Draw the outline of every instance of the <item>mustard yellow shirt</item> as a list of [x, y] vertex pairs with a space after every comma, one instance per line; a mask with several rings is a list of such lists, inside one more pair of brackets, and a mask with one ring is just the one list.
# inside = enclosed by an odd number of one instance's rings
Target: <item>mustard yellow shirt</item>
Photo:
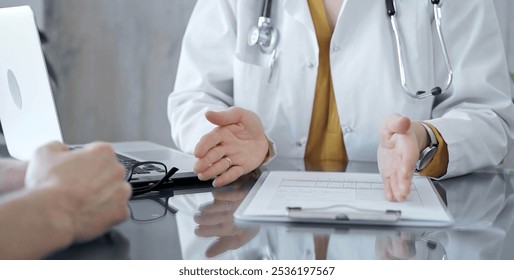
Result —
[[318, 73], [312, 114], [308, 139], [306, 148], [305, 159], [307, 169], [317, 169], [327, 171], [343, 171], [348, 161], [343, 139], [342, 131], [340, 125], [332, 82], [330, 67], [330, 43], [332, 35], [332, 31], [327, 18], [323, 2], [322, 0], [309, 0], [308, 2], [315, 28], [319, 47], [319, 58]]

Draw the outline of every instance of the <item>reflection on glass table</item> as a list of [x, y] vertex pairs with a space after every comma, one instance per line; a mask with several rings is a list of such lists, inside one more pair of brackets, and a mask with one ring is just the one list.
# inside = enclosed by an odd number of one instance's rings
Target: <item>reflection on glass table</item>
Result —
[[[252, 241], [259, 231], [259, 226], [253, 226], [247, 227], [237, 225], [234, 220], [233, 214], [242, 201], [246, 196], [254, 183], [260, 174], [259, 169], [241, 178], [229, 186], [217, 188], [208, 193], [200, 193], [184, 195], [178, 195], [170, 199], [170, 203], [180, 209], [176, 215], [181, 243], [183, 258], [188, 259], [233, 259], [232, 253], [236, 251], [246, 250], [248, 242]], [[245, 252], [244, 259], [260, 259], [252, 248], [251, 252]]]
[[195, 231], [195, 235], [199, 237], [203, 237], [207, 238], [212, 237], [216, 238], [205, 251], [205, 256], [209, 258], [215, 257], [228, 251], [238, 249], [252, 239], [258, 233], [258, 227], [239, 227], [235, 224], [233, 214], [244, 198], [249, 193], [250, 188], [236, 187], [231, 189], [216, 191], [212, 193], [214, 200], [200, 206], [198, 210], [199, 212], [194, 215], [194, 220], [198, 225]]
[[48, 256], [47, 259], [59, 260], [64, 259], [96, 260], [125, 259], [130, 259], [130, 243], [125, 236], [116, 230], [111, 230], [100, 237], [86, 243], [80, 244], [76, 244], [64, 250], [56, 252]]
[[[512, 227], [514, 219], [514, 193], [512, 187], [513, 179], [502, 169], [479, 172], [439, 182], [445, 192], [441, 193], [447, 202], [449, 210], [455, 219], [455, 224], [450, 228], [349, 227], [341, 227], [275, 223], [252, 225], [241, 224], [231, 216], [235, 202], [226, 199], [230, 196], [240, 198], [243, 189], [234, 186], [218, 189], [211, 193], [207, 193], [173, 197], [169, 202], [180, 210], [177, 217], [183, 259], [316, 259], [320, 258], [335, 259], [514, 259], [514, 231]], [[300, 170], [305, 167], [301, 161], [283, 161], [263, 167], [268, 170]], [[373, 172], [376, 167], [371, 163], [354, 163], [352, 172]], [[251, 187], [253, 181], [249, 180], [246, 184]], [[233, 237], [233, 240], [227, 241], [227, 236]], [[251, 235], [243, 230], [252, 231]], [[247, 235], [238, 235], [244, 231]]]
[[447, 260], [447, 255], [444, 246], [432, 238], [430, 233], [417, 234], [402, 232], [398, 232], [397, 234], [388, 236], [386, 235], [381, 235], [377, 236], [375, 246], [376, 254], [378, 259], [396, 259], [400, 260], [407, 259], [430, 260]]
[[130, 200], [128, 205], [130, 210], [130, 216], [132, 220], [140, 222], [150, 222], [159, 220], [166, 216], [167, 213], [176, 214], [179, 210], [169, 204], [169, 198], [173, 196], [174, 194], [173, 190], [163, 190], [156, 193], [151, 193], [144, 195], [134, 197]]

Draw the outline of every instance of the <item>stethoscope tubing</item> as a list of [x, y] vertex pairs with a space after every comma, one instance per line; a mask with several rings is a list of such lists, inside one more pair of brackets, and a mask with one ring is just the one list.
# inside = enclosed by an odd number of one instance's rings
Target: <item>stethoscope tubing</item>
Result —
[[[404, 60], [404, 47], [400, 37], [400, 29], [396, 17], [396, 0], [385, 0], [385, 3], [387, 15], [390, 19], [391, 26], [394, 35], [401, 85], [405, 93], [409, 96], [414, 98], [421, 99], [431, 96], [436, 96], [449, 90], [453, 82], [453, 70], [450, 61], [444, 37], [441, 26], [441, 16], [442, 18], [441, 8], [443, 0], [430, 0], [433, 5], [436, 29], [446, 68], [448, 73], [444, 88], [436, 85], [430, 90], [421, 90], [415, 91], [411, 90], [407, 84], [406, 70]], [[262, 53], [269, 54], [276, 54], [276, 46], [278, 43], [279, 32], [272, 24], [271, 18], [272, 4], [272, 0], [263, 0], [262, 10], [258, 21], [258, 25], [251, 28], [248, 35], [248, 46], [254, 46], [259, 45]]]
[[396, 7], [395, 0], [385, 0], [387, 15], [390, 17], [391, 27], [393, 31], [397, 53], [398, 65], [399, 68], [401, 85], [405, 93], [411, 97], [420, 99], [441, 94], [447, 92], [451, 86], [453, 81], [453, 72], [449, 58], [441, 26], [441, 18], [442, 16], [441, 11], [442, 1], [435, 0], [431, 0], [433, 5], [436, 29], [438, 36], [439, 42], [443, 55], [448, 74], [444, 89], [436, 85], [429, 91], [420, 90], [416, 91], [411, 90], [408, 86], [405, 72], [405, 64], [403, 59], [404, 55], [403, 49], [403, 45], [400, 39], [400, 32], [396, 17]]

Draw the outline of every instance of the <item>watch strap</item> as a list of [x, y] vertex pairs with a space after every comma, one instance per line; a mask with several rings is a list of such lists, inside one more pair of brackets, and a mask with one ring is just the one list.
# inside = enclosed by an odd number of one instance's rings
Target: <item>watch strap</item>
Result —
[[418, 160], [416, 164], [416, 171], [418, 172], [422, 170], [430, 163], [434, 156], [436, 154], [438, 141], [432, 129], [427, 125], [423, 123], [420, 123], [425, 129], [429, 137], [430, 142], [428, 146], [423, 149]]
[[429, 136], [430, 144], [429, 142], [429, 147], [436, 146], [438, 143], [437, 139], [433, 131], [428, 125], [424, 123], [420, 123], [425, 129], [427, 133]]

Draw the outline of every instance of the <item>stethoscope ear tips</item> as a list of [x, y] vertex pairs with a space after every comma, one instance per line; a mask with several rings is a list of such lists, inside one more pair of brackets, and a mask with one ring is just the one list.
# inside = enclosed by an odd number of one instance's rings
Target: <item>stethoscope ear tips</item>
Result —
[[440, 87], [436, 87], [431, 90], [432, 95], [436, 96], [441, 94], [442, 93], [442, 89]]
[[[429, 92], [434, 96], [436, 96], [441, 94], [442, 93], [442, 89], [439, 87], [435, 87]], [[430, 96], [430, 95], [425, 92], [427, 91], [417, 91], [415, 97], [420, 98], [424, 98]]]

